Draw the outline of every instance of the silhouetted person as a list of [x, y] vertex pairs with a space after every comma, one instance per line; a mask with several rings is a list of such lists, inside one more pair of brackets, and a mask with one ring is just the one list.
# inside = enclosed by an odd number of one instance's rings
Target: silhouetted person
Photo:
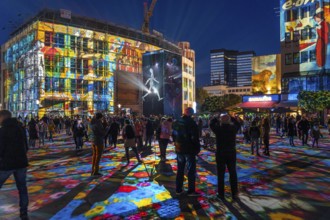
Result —
[[15, 179], [17, 188], [19, 192], [19, 196], [20, 216], [22, 220], [28, 220], [28, 206], [29, 202], [28, 195], [26, 180], [26, 176], [28, 164], [27, 154], [28, 148], [26, 133], [20, 122], [15, 118], [11, 118], [11, 113], [6, 110], [0, 111], [0, 126], [1, 124], [0, 133], [0, 189], [5, 181], [13, 174]]
[[218, 176], [218, 197], [223, 200], [225, 195], [224, 190], [224, 182], [226, 167], [228, 168], [229, 173], [230, 177], [230, 181], [232, 196], [233, 199], [238, 199], [238, 185], [236, 167], [236, 139], [237, 127], [231, 123], [231, 119], [229, 115], [222, 115], [221, 118], [220, 125], [216, 118], [212, 119], [210, 125], [211, 130], [215, 133], [216, 137], [216, 143], [217, 147], [216, 154], [217, 172]]

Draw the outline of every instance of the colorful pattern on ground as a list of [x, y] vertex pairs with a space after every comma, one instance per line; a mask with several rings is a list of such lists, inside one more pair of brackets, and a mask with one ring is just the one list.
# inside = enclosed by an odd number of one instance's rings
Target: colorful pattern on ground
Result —
[[[39, 220], [48, 219], [177, 219], [308, 219], [324, 219], [329, 216], [330, 198], [330, 139], [328, 135], [320, 140], [320, 148], [316, 149], [306, 146], [300, 147], [296, 139], [296, 147], [289, 147], [287, 139], [278, 137], [272, 133], [270, 157], [263, 156], [257, 157], [250, 154], [250, 146], [238, 143], [237, 166], [239, 180], [241, 201], [233, 202], [230, 197], [230, 189], [228, 181], [228, 175], [226, 175], [226, 203], [216, 198], [217, 179], [214, 153], [203, 149], [198, 158], [197, 169], [198, 173], [196, 187], [201, 196], [195, 198], [175, 195], [175, 189], [176, 157], [173, 146], [168, 147], [167, 162], [159, 162], [159, 146], [145, 149], [141, 153], [144, 163], [139, 165], [132, 155], [131, 163], [126, 166], [124, 151], [122, 145], [106, 151], [101, 159], [101, 170], [105, 175], [100, 178], [91, 178], [91, 152], [88, 142], [82, 151], [75, 153], [72, 138], [61, 135], [55, 138], [55, 143], [49, 144], [43, 149], [34, 149], [29, 151], [30, 165], [28, 172], [28, 187], [30, 198], [30, 204], [29, 208], [31, 219]], [[17, 219], [19, 207], [18, 202], [18, 196], [13, 179], [9, 179], [0, 191], [0, 219]]]

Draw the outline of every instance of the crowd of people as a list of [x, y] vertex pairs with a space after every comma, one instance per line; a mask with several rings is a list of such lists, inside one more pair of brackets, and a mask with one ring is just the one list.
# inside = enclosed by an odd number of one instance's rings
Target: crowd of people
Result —
[[[127, 165], [130, 163], [130, 149], [133, 151], [138, 163], [143, 163], [140, 152], [155, 145], [156, 141], [159, 145], [159, 157], [162, 162], [166, 162], [167, 146], [172, 141], [174, 145], [177, 156], [176, 195], [186, 194], [190, 196], [199, 196], [195, 189], [197, 155], [199, 154], [205, 127], [202, 119], [193, 117], [195, 111], [191, 108], [186, 108], [182, 117], [178, 119], [162, 116], [139, 117], [135, 116], [116, 116], [97, 113], [92, 117], [50, 117], [46, 115], [41, 118], [12, 118], [11, 113], [5, 110], [0, 111], [0, 188], [10, 175], [14, 175], [20, 198], [20, 213], [22, 219], [28, 219], [27, 211], [28, 199], [26, 184], [26, 176], [28, 164], [27, 153], [28, 149], [34, 149], [38, 147], [45, 147], [46, 142], [54, 142], [54, 136], [61, 134], [73, 139], [76, 152], [82, 151], [86, 142], [91, 142], [92, 150], [92, 161], [91, 176], [95, 178], [102, 176], [99, 164], [104, 151], [113, 149], [117, 147], [119, 136], [123, 142]], [[317, 120], [309, 120], [305, 117], [297, 116], [282, 117], [278, 115], [271, 118], [265, 117], [243, 118], [225, 114], [212, 117], [208, 120], [207, 127], [215, 134], [216, 142], [216, 159], [218, 179], [218, 196], [221, 200], [225, 198], [224, 181], [226, 166], [229, 172], [232, 196], [234, 200], [238, 199], [238, 185], [236, 169], [236, 146], [238, 133], [243, 133], [245, 142], [251, 144], [251, 154], [260, 156], [260, 149], [263, 143], [263, 152], [264, 156], [270, 156], [269, 143], [271, 126], [275, 126], [277, 135], [281, 137], [288, 136], [290, 145], [295, 146], [294, 137], [298, 136], [304, 146], [308, 141], [308, 136], [313, 137], [312, 146], [318, 147], [319, 139], [322, 135], [320, 131], [320, 126]], [[188, 192], [183, 191], [184, 175], [187, 170], [188, 184]]]

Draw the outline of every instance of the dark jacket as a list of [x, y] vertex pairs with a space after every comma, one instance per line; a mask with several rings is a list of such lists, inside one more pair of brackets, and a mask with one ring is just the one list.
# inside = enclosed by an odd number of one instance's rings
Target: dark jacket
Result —
[[298, 124], [299, 131], [300, 130], [304, 131], [302, 132], [307, 132], [310, 128], [310, 124], [308, 120], [301, 120]]
[[94, 145], [101, 146], [105, 145], [104, 144], [104, 139], [106, 134], [105, 129], [102, 124], [102, 121], [98, 119], [94, 118], [93, 118], [91, 122], [91, 127], [93, 135], [91, 136], [93, 136], [92, 140]]
[[217, 153], [228, 153], [232, 152], [232, 153], [236, 152], [236, 138], [237, 128], [235, 125], [231, 124], [224, 124], [220, 125], [217, 119], [212, 119], [210, 123], [210, 127], [213, 132], [215, 133], [216, 137]]
[[77, 137], [84, 137], [85, 133], [85, 126], [81, 123], [78, 127], [78, 123], [77, 122], [74, 126], [73, 133], [74, 131], [74, 136]]
[[146, 136], [153, 136], [154, 134], [154, 123], [150, 120], [148, 120], [146, 124]]
[[288, 136], [296, 136], [296, 123], [295, 125], [294, 121], [292, 121], [288, 123]]
[[181, 118], [173, 124], [173, 138], [175, 145], [175, 149], [177, 153], [186, 154], [190, 154], [197, 155], [200, 151], [199, 131], [198, 126], [194, 120], [190, 117], [186, 116], [184, 116]]
[[28, 166], [28, 162], [27, 155], [28, 147], [26, 133], [21, 123], [15, 118], [10, 118], [3, 121], [2, 126], [0, 129], [0, 170], [12, 170], [16, 169], [25, 168]]
[[109, 130], [106, 136], [112, 135], [110, 136], [114, 137], [113, 136], [117, 137], [119, 133], [120, 129], [120, 125], [116, 122], [112, 122], [110, 126]]

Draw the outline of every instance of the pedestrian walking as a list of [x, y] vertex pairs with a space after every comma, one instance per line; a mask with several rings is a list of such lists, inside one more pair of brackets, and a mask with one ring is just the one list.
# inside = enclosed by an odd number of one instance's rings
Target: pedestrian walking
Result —
[[33, 149], [34, 149], [36, 144], [36, 140], [38, 139], [38, 127], [36, 121], [32, 118], [30, 122], [28, 124], [29, 141], [29, 146]]
[[38, 123], [39, 139], [39, 147], [41, 147], [41, 144], [44, 148], [45, 144], [45, 134], [47, 131], [47, 124], [42, 120]]
[[[159, 139], [160, 155], [161, 161], [166, 161], [166, 152], [169, 141], [172, 134], [172, 118], [168, 118], [168, 119], [163, 118], [163, 120], [160, 126], [160, 134]], [[199, 131], [200, 133], [200, 130]]]
[[264, 119], [263, 117], [262, 124], [262, 132], [263, 130], [262, 134], [263, 136], [262, 140], [263, 138], [264, 148], [264, 155], [269, 156], [270, 156], [269, 149], [270, 132], [270, 125], [269, 120], [266, 116]]
[[120, 126], [117, 120], [118, 119], [114, 119], [110, 126], [109, 130], [107, 134], [107, 136], [109, 139], [110, 148], [113, 145], [115, 149], [117, 146], [117, 142], [118, 136], [120, 132]]
[[312, 143], [312, 147], [313, 149], [316, 143], [316, 148], [320, 147], [319, 146], [319, 139], [321, 136], [322, 135], [320, 131], [319, 124], [320, 123], [316, 123], [312, 126], [311, 131], [311, 136], [313, 139]]
[[290, 146], [295, 146], [294, 141], [294, 135], [295, 137], [297, 132], [296, 129], [296, 124], [293, 118], [290, 118], [288, 124], [288, 132], [289, 142]]
[[300, 131], [301, 129], [302, 139], [302, 145], [308, 145], [308, 134], [310, 127], [310, 123], [305, 116], [303, 116], [301, 121], [299, 122], [298, 127]]

